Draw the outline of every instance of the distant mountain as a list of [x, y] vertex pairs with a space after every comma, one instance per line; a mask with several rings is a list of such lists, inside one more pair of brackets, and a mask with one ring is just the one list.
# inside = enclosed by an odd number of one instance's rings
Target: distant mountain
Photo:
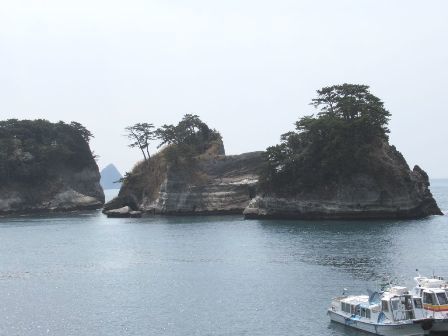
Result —
[[116, 182], [119, 181], [122, 177], [122, 176], [115, 166], [113, 164], [109, 164], [104, 168], [102, 170], [100, 174], [101, 174], [100, 184], [104, 190], [109, 189], [117, 189], [121, 188], [121, 182]]

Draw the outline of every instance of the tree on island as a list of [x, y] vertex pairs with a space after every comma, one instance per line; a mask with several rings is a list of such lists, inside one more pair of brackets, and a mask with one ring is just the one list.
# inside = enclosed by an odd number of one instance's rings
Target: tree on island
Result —
[[[126, 184], [138, 180], [138, 176], [148, 176], [147, 171], [150, 168], [152, 176], [161, 176], [161, 167], [168, 165], [181, 168], [184, 173], [189, 174], [193, 172], [200, 155], [207, 153], [219, 154], [223, 153], [222, 139], [220, 133], [214, 129], [209, 128], [197, 115], [190, 114], [186, 114], [177, 125], [164, 125], [154, 130], [153, 124], [141, 123], [126, 127], [127, 136], [131, 141], [130, 147], [138, 147], [142, 151], [145, 161], [136, 164], [131, 173], [125, 173], [121, 181]], [[157, 139], [159, 152], [151, 157], [148, 151], [149, 142]], [[143, 185], [155, 183], [158, 178], [146, 181]]]
[[140, 149], [143, 155], [145, 161], [150, 158], [149, 147], [150, 142], [156, 139], [154, 130], [154, 125], [149, 123], [137, 123], [133, 125], [126, 127], [127, 134], [126, 135], [131, 142], [128, 147], [134, 148], [136, 147]]
[[369, 151], [375, 142], [388, 140], [389, 129], [387, 127], [390, 116], [381, 100], [369, 92], [369, 87], [365, 85], [343, 84], [323, 88], [317, 91], [317, 98], [312, 99], [311, 105], [319, 110], [317, 114], [303, 117], [295, 123], [296, 129], [281, 136], [281, 144], [266, 149], [266, 165], [260, 180], [262, 189], [278, 192], [294, 193], [304, 189], [311, 188], [317, 183], [330, 182], [342, 176], [348, 176], [356, 172], [371, 169], [371, 165]]
[[135, 148], [139, 148], [143, 154], [144, 160], [149, 162], [150, 155], [148, 147], [151, 141], [159, 140], [158, 148], [165, 146], [163, 152], [165, 157], [170, 163], [177, 164], [181, 162], [191, 165], [194, 161], [195, 156], [200, 154], [207, 150], [213, 142], [221, 141], [221, 135], [215, 130], [210, 128], [196, 115], [190, 114], [186, 114], [177, 125], [164, 125], [154, 131], [154, 124], [144, 123], [139, 123], [125, 128], [127, 133], [126, 135], [131, 142], [128, 147]]
[[155, 133], [156, 137], [161, 141], [158, 147], [165, 145], [178, 145], [185, 144], [194, 146], [205, 141], [213, 140], [211, 139], [216, 137], [217, 131], [211, 129], [196, 115], [186, 114], [180, 122], [176, 125], [164, 125], [156, 130]]
[[176, 125], [164, 125], [156, 130], [155, 133], [156, 138], [160, 140], [158, 147], [166, 146], [164, 153], [169, 162], [176, 164], [181, 162], [191, 164], [194, 162], [194, 157], [202, 153], [213, 143], [221, 140], [221, 136], [218, 131], [209, 128], [207, 124], [202, 121], [197, 115], [190, 114], [186, 114], [180, 122]]
[[84, 126], [78, 122], [74, 121], [72, 121], [69, 125], [77, 132], [81, 135], [84, 140], [88, 143], [90, 142], [90, 139], [94, 137], [92, 133]]

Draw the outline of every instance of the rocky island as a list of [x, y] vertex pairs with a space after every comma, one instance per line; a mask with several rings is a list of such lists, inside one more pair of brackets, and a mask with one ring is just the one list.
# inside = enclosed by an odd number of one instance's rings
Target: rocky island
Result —
[[245, 218], [250, 219], [261, 218], [296, 219], [389, 219], [394, 218], [405, 219], [420, 218], [432, 215], [443, 215], [429, 189], [428, 175], [417, 165], [411, 170], [399, 152], [393, 146], [383, 143], [377, 145], [372, 156], [376, 157], [378, 167], [383, 169], [383, 172], [369, 173], [358, 172], [350, 176], [341, 177], [330, 183], [317, 183], [313, 189], [306, 188], [296, 193], [290, 193], [280, 190], [263, 193], [250, 201], [244, 212]]
[[312, 103], [318, 110], [318, 114], [301, 118], [296, 124], [296, 130], [282, 135], [282, 143], [268, 148], [266, 152], [266, 165], [260, 178], [260, 194], [251, 201], [244, 211], [245, 218], [340, 219], [417, 218], [442, 214], [429, 189], [428, 175], [417, 165], [411, 170], [400, 152], [388, 142], [388, 122], [391, 114], [385, 109], [382, 101], [370, 93], [368, 87], [363, 85], [344, 84], [321, 89]]
[[[142, 134], [132, 146], [140, 147], [145, 159], [126, 175], [119, 196], [105, 205], [105, 212], [118, 209], [109, 215], [121, 214], [125, 209], [153, 214], [179, 215], [194, 214], [244, 214], [245, 218], [334, 219], [415, 218], [442, 214], [430, 192], [428, 175], [417, 165], [411, 170], [400, 152], [389, 143], [387, 126], [390, 116], [382, 101], [370, 93], [368, 87], [363, 85], [344, 84], [321, 89], [312, 103], [318, 110], [317, 114], [301, 118], [296, 124], [296, 130], [283, 135], [281, 144], [270, 147], [265, 151], [226, 156], [220, 133], [211, 129], [196, 116], [188, 115], [177, 125], [165, 125], [153, 132], [137, 124]], [[155, 156], [149, 157], [147, 139], [160, 139], [162, 148]]]
[[158, 136], [162, 138], [162, 143], [165, 147], [154, 156], [137, 164], [131, 172], [125, 176], [123, 184], [118, 197], [105, 205], [105, 213], [114, 216], [113, 209], [119, 209], [127, 206], [131, 209], [153, 214], [175, 215], [208, 214], [241, 214], [251, 198], [255, 196], [259, 173], [264, 160], [261, 152], [257, 152], [226, 156], [221, 136], [216, 130], [212, 130], [196, 116], [186, 115], [182, 121], [176, 126], [170, 125], [158, 130]]
[[80, 210], [101, 208], [104, 203], [104, 194], [99, 182], [100, 176], [96, 162], [89, 146], [89, 140], [92, 135], [85, 127], [76, 122], [68, 124], [62, 122], [54, 123], [44, 120], [21, 120], [11, 119], [0, 122], [0, 215]]

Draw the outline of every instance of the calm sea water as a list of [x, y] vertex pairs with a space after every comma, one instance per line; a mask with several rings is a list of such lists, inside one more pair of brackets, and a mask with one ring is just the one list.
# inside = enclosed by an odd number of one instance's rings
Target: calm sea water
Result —
[[[366, 335], [329, 322], [325, 312], [331, 297], [339, 295], [344, 287], [352, 293], [362, 293], [368, 288], [374, 289], [385, 280], [392, 279], [411, 285], [417, 267], [423, 274], [448, 274], [448, 216], [408, 221], [245, 221], [238, 217], [107, 219], [99, 211], [74, 214], [0, 219], [0, 335], [324, 335]], [[435, 180], [431, 188], [442, 209], [448, 210], [448, 180]]]

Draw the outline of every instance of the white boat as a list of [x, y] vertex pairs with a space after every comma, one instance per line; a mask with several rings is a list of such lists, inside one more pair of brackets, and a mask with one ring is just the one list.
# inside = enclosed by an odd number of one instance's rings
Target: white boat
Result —
[[328, 314], [332, 321], [338, 322], [354, 328], [380, 335], [391, 336], [406, 336], [427, 335], [432, 326], [432, 319], [426, 317], [425, 311], [423, 310], [421, 298], [413, 297], [406, 287], [393, 286], [389, 291], [378, 293], [372, 293], [370, 296], [366, 295], [353, 296], [353, 295], [334, 298], [328, 310]]
[[414, 289], [412, 294], [416, 297], [421, 298], [423, 303], [423, 307], [426, 313], [426, 316], [434, 319], [434, 324], [431, 330], [437, 332], [448, 332], [448, 297], [447, 293], [448, 289], [448, 282], [442, 277], [433, 276], [432, 278], [419, 276], [413, 279], [416, 281], [416, 286]]

